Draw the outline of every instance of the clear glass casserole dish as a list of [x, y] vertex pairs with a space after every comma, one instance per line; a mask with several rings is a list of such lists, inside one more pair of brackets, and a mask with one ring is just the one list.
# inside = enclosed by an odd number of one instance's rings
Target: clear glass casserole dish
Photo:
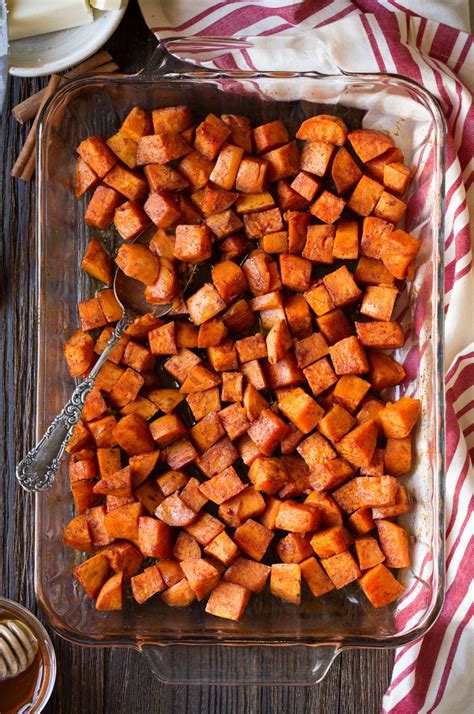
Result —
[[[416, 452], [414, 471], [406, 480], [414, 501], [413, 511], [404, 518], [412, 539], [413, 566], [400, 574], [407, 592], [394, 607], [373, 610], [356, 584], [318, 599], [305, 598], [301, 607], [289, 606], [265, 593], [253, 598], [240, 624], [208, 616], [198, 604], [182, 611], [169, 608], [157, 597], [140, 607], [130, 599], [124, 612], [98, 613], [74, 580], [70, 571], [84, 557], [61, 544], [64, 526], [74, 514], [65, 462], [50, 491], [36, 494], [35, 582], [37, 595], [52, 626], [63, 638], [85, 645], [134, 647], [147, 655], [156, 674], [163, 681], [194, 683], [263, 683], [312, 684], [323, 678], [336, 655], [344, 649], [358, 647], [386, 648], [400, 646], [422, 636], [438, 616], [444, 594], [443, 493], [444, 467], [443, 314], [444, 121], [434, 97], [412, 81], [394, 75], [321, 75], [314, 73], [218, 73], [197, 70], [174, 73], [90, 77], [70, 82], [50, 101], [39, 128], [37, 241], [38, 253], [38, 328], [37, 437], [41, 436], [72, 390], [62, 350], [63, 339], [78, 326], [77, 302], [92, 295], [97, 285], [80, 270], [81, 258], [92, 232], [84, 223], [84, 203], [75, 199], [73, 188], [74, 148], [89, 134], [111, 135], [134, 104], [148, 109], [175, 104], [189, 104], [198, 116], [212, 113], [241, 113], [250, 117], [254, 125], [281, 117], [293, 132], [305, 117], [322, 112], [340, 115], [352, 129], [362, 125], [390, 132], [404, 152], [406, 163], [415, 169], [409, 192], [405, 228], [423, 240], [415, 278], [398, 302], [398, 317], [406, 332], [406, 343], [395, 357], [404, 362], [408, 377], [392, 394], [417, 396], [422, 402], [422, 419], [415, 436]], [[112, 229], [100, 235], [112, 250], [117, 239]]]

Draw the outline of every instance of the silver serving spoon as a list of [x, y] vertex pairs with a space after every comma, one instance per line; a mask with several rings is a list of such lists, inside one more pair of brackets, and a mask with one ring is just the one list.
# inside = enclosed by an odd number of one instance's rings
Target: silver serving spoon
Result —
[[[117, 324], [109, 342], [88, 376], [76, 388], [62, 410], [55, 418], [42, 438], [17, 466], [16, 477], [23, 488], [27, 491], [43, 491], [51, 486], [68, 442], [79, 419], [87, 396], [93, 387], [97, 376], [117, 341], [131, 323], [138, 317], [150, 312], [156, 317], [160, 317], [170, 312], [172, 306], [168, 304], [152, 305], [145, 300], [143, 283], [127, 276], [117, 267], [113, 285], [115, 296], [123, 311], [122, 317]], [[148, 245], [150, 239], [150, 231], [148, 230], [136, 237], [135, 242]], [[195, 267], [190, 270], [183, 292], [187, 288], [194, 275]]]
[[0, 621], [0, 683], [17, 676], [28, 669], [34, 661], [38, 648], [38, 641], [31, 631], [28, 626], [18, 620], [6, 620]]

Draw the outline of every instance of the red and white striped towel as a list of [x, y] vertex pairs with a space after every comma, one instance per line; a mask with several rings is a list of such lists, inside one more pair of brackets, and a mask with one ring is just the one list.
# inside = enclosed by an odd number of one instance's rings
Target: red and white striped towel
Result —
[[[159, 38], [182, 36], [252, 37], [253, 48], [207, 51], [203, 48], [178, 53], [181, 58], [216, 68], [275, 70], [282, 69], [331, 71], [335, 65], [347, 71], [396, 73], [416, 80], [439, 98], [448, 126], [446, 165], [445, 269], [446, 365], [451, 365], [446, 373], [447, 428], [446, 549], [447, 592], [443, 611], [434, 626], [422, 640], [397, 650], [391, 684], [382, 703], [384, 712], [402, 714], [437, 712], [463, 713], [472, 710], [472, 681], [474, 641], [473, 609], [474, 397], [474, 290], [469, 212], [474, 215], [473, 175], [474, 115], [471, 96], [474, 83], [474, 39], [468, 34], [469, 12], [465, 0], [320, 0], [192, 0], [139, 0], [146, 21]], [[268, 52], [269, 36], [279, 49]]]

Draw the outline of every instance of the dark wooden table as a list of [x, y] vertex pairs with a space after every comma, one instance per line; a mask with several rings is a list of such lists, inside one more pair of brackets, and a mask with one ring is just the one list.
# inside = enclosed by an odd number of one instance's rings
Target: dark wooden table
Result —
[[[2, 162], [0, 178], [0, 194], [2, 198], [1, 229], [2, 274], [1, 285], [0, 332], [2, 344], [0, 352], [1, 367], [0, 417], [3, 476], [1, 480], [0, 533], [3, 555], [0, 561], [0, 594], [19, 602], [37, 613], [33, 582], [33, 497], [22, 492], [14, 478], [15, 464], [32, 445], [34, 418], [35, 361], [36, 357], [34, 300], [35, 282], [35, 238], [34, 234], [35, 186], [10, 178], [10, 170], [27, 134], [28, 126], [21, 126], [11, 117], [10, 108], [45, 84], [45, 79], [11, 79], [1, 119], [1, 140]], [[382, 698], [390, 677], [393, 653], [380, 651], [356, 651], [343, 653], [335, 662], [323, 683], [312, 687], [213, 687], [164, 686], [154, 679], [144, 659], [135, 651], [87, 649], [72, 645], [52, 634], [58, 660], [58, 678], [47, 712], [74, 714], [99, 714], [106, 712], [139, 714], [152, 711], [170, 713], [199, 712], [221, 714], [229, 712], [293, 714], [307, 712], [331, 714], [337, 712], [370, 714], [380, 712]], [[144, 66], [157, 42], [146, 26], [135, 3], [131, 0], [130, 6], [118, 30], [106, 46], [125, 72]]]

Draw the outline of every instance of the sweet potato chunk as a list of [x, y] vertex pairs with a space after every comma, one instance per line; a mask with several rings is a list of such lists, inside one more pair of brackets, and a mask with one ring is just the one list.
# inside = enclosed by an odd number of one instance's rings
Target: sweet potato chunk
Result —
[[166, 558], [170, 556], [172, 543], [172, 532], [170, 526], [161, 520], [147, 516], [141, 516], [138, 520], [138, 546], [143, 556], [157, 558]]
[[344, 339], [329, 347], [329, 351], [334, 370], [338, 376], [352, 374], [366, 374], [369, 370], [369, 365], [365, 351], [358, 339], [353, 335]]
[[319, 597], [334, 589], [334, 586], [331, 580], [326, 574], [314, 557], [309, 557], [300, 564], [301, 572], [314, 597]]
[[292, 141], [280, 147], [267, 152], [263, 154], [263, 158], [267, 163], [267, 168], [266, 177], [269, 182], [277, 181], [287, 177], [296, 175], [299, 171], [300, 167], [300, 153], [296, 141]]
[[362, 295], [362, 291], [358, 287], [346, 266], [343, 266], [335, 271], [323, 277], [323, 282], [330, 296], [332, 303], [337, 307], [345, 306], [359, 300]]
[[176, 583], [163, 592], [161, 593], [161, 597], [166, 604], [171, 607], [187, 607], [192, 604], [196, 597], [187, 580], [184, 578]]
[[149, 427], [147, 423], [143, 418], [136, 414], [130, 414], [119, 420], [114, 429], [114, 436], [119, 445], [131, 456], [150, 452], [155, 449], [155, 444], [151, 435]]
[[409, 542], [407, 533], [402, 527], [391, 521], [385, 520], [377, 520], [376, 524], [382, 551], [385, 558], [384, 562], [387, 567], [400, 568], [409, 567], [411, 563], [409, 548]]
[[[186, 179], [194, 190], [198, 190], [204, 187], [208, 182], [214, 167], [214, 163], [197, 151], [194, 151], [183, 157], [177, 167], [179, 171]], [[200, 215], [198, 211], [197, 216]], [[188, 217], [188, 224], [190, 222]]]
[[[305, 503], [314, 504], [320, 513], [320, 527], [323, 529], [338, 525], [342, 525], [343, 519], [341, 511], [338, 505], [330, 495], [316, 491], [312, 491], [305, 500]], [[337, 460], [327, 461], [325, 465], [333, 463]]]
[[221, 298], [227, 303], [231, 302], [242, 294], [247, 289], [247, 282], [244, 274], [241, 268], [233, 261], [227, 260], [216, 264], [212, 268], [212, 281]]
[[337, 589], [341, 589], [351, 582], [357, 579], [361, 576], [360, 570], [355, 560], [350, 551], [346, 550], [331, 557], [321, 561], [321, 564]]
[[355, 324], [357, 334], [361, 343], [367, 348], [384, 349], [396, 349], [404, 345], [404, 336], [402, 328], [398, 322], [392, 321], [374, 321], [365, 323], [357, 322]]
[[89, 243], [81, 263], [82, 269], [91, 276], [107, 285], [111, 285], [113, 280], [113, 276], [112, 259], [103, 246], [97, 239], [93, 238]]
[[201, 600], [212, 590], [213, 590], [219, 581], [220, 577], [219, 571], [207, 561], [203, 559], [192, 558], [181, 562], [181, 567], [185, 575], [190, 587], [199, 602]]
[[107, 557], [102, 553], [98, 553], [74, 568], [74, 575], [90, 599], [96, 599], [110, 572], [110, 566]]
[[311, 432], [317, 425], [325, 411], [307, 394], [299, 387], [292, 390], [288, 395], [278, 402], [279, 407], [281, 411], [302, 433], [307, 434]]
[[300, 168], [303, 170], [320, 177], [324, 176], [329, 166], [335, 147], [333, 145], [318, 141], [309, 141], [304, 144], [301, 155]]
[[103, 230], [109, 227], [113, 221], [116, 208], [122, 203], [123, 199], [119, 193], [113, 189], [102, 186], [98, 186], [95, 190], [88, 204], [84, 218], [87, 225], [91, 227]]
[[248, 434], [252, 440], [256, 445], [260, 452], [267, 456], [271, 456], [273, 452], [284, 437], [288, 431], [288, 426], [275, 414], [269, 408], [262, 411], [259, 417], [253, 422], [248, 430]]
[[347, 137], [347, 128], [343, 121], [338, 117], [331, 115], [322, 114], [305, 119], [296, 133], [296, 138], [311, 141], [317, 141], [340, 146], [344, 144]]
[[341, 525], [337, 525], [317, 533], [311, 538], [311, 546], [320, 559], [328, 558], [342, 552], [347, 551], [354, 541], [348, 530]]
[[384, 455], [385, 468], [387, 473], [396, 477], [405, 475], [411, 470], [412, 460], [411, 434], [403, 438], [388, 438]]
[[372, 517], [372, 509], [369, 507], [361, 507], [354, 511], [347, 521], [352, 530], [359, 535], [364, 535], [375, 528], [375, 523]]
[[240, 402], [243, 398], [243, 375], [238, 372], [222, 372], [222, 380], [221, 397], [223, 402]]
[[174, 322], [169, 322], [150, 331], [148, 335], [150, 350], [153, 355], [169, 355], [178, 354], [178, 349], [176, 343], [175, 327], [176, 323]]
[[196, 263], [209, 259], [211, 255], [212, 245], [212, 236], [208, 226], [184, 225], [178, 225], [176, 228], [176, 239], [174, 249], [174, 255], [179, 261]]
[[224, 530], [224, 524], [207, 512], [200, 513], [196, 520], [185, 527], [188, 533], [189, 533], [203, 546], [207, 545], [220, 533]]
[[397, 599], [403, 592], [404, 588], [388, 569], [383, 564], [379, 564], [365, 572], [359, 580], [360, 585], [365, 594], [373, 606], [377, 608], [383, 607]]
[[365, 218], [364, 217], [361, 241], [361, 254], [368, 257], [380, 260], [382, 247], [387, 237], [393, 230], [393, 225], [390, 223], [377, 217], [370, 216]]
[[406, 210], [406, 204], [398, 198], [386, 191], [383, 191], [374, 209], [374, 215], [380, 218], [391, 222], [395, 224], [400, 221]]
[[279, 557], [285, 563], [300, 563], [307, 558], [311, 556], [313, 551], [309, 542], [306, 537], [301, 536], [294, 532], [290, 532], [278, 542], [276, 549]]
[[369, 420], [353, 429], [342, 438], [337, 444], [337, 449], [342, 456], [355, 466], [360, 467], [368, 466], [372, 458], [376, 446], [377, 436], [377, 426], [373, 420]]
[[254, 485], [257, 490], [271, 495], [277, 492], [288, 479], [288, 475], [285, 467], [281, 459], [277, 458], [270, 458], [257, 456], [250, 466], [249, 475], [249, 479]]
[[94, 341], [90, 335], [77, 329], [64, 345], [64, 352], [70, 373], [73, 378], [85, 374], [89, 369], [93, 361], [94, 353]]
[[334, 442], [339, 441], [356, 423], [356, 419], [340, 405], [336, 404], [319, 420], [318, 428], [325, 437]]
[[329, 361], [325, 356], [323, 358], [311, 364], [303, 370], [304, 375], [314, 395], [317, 396], [337, 382], [337, 377], [331, 366]]
[[370, 364], [369, 377], [375, 390], [379, 391], [382, 389], [395, 386], [404, 380], [406, 375], [404, 368], [391, 356], [375, 350], [371, 350], [368, 354], [369, 364]]
[[209, 361], [216, 372], [220, 372], [224, 371], [233, 370], [238, 368], [238, 362], [236, 348], [231, 339], [225, 340], [218, 346], [208, 348], [207, 353]]
[[211, 160], [215, 158], [224, 143], [229, 136], [231, 132], [230, 128], [220, 119], [213, 114], [209, 114], [203, 122], [197, 126], [195, 138], [195, 147], [202, 155]]
[[171, 195], [163, 191], [157, 191], [150, 194], [144, 205], [144, 211], [153, 223], [160, 228], [165, 229], [173, 225], [180, 217], [180, 211]]
[[179, 191], [184, 190], [189, 187], [188, 181], [177, 171], [166, 165], [154, 164], [149, 164], [144, 167], [144, 173], [147, 179], [151, 193], [158, 191]]
[[64, 530], [63, 537], [63, 543], [69, 547], [73, 548], [80, 551], [92, 551], [94, 547], [89, 528], [87, 518], [85, 514], [79, 514], [68, 522]]
[[306, 242], [302, 254], [303, 257], [313, 262], [327, 264], [332, 264], [334, 260], [333, 255], [333, 248], [335, 232], [334, 226], [330, 225], [312, 225], [307, 228]]
[[270, 572], [270, 567], [261, 563], [241, 557], [234, 561], [226, 571], [223, 578], [224, 582], [234, 583], [246, 587], [252, 592], [260, 592], [264, 587]]
[[355, 548], [360, 570], [366, 570], [379, 564], [384, 560], [384, 556], [375, 538], [370, 536], [358, 538], [355, 541]]
[[310, 504], [303, 504], [290, 500], [286, 500], [281, 503], [277, 516], [275, 524], [276, 528], [297, 533], [304, 533], [316, 530], [320, 521], [320, 515], [317, 509]]
[[209, 448], [225, 435], [225, 431], [222, 423], [218, 416], [215, 412], [211, 412], [204, 417], [193, 426], [190, 431], [190, 435], [197, 448], [202, 452]]
[[331, 176], [337, 192], [340, 196], [348, 191], [361, 179], [363, 174], [349, 152], [342, 146], [336, 153], [333, 160], [331, 168]]
[[79, 155], [94, 172], [99, 178], [103, 178], [115, 165], [118, 159], [107, 145], [105, 141], [100, 137], [96, 136], [91, 136], [80, 143], [76, 150]]
[[368, 216], [372, 213], [384, 190], [382, 185], [370, 178], [364, 175], [359, 181], [349, 199], [347, 205], [351, 210], [361, 216]]
[[241, 525], [236, 528], [234, 535], [235, 541], [241, 550], [255, 560], [260, 561], [263, 557], [273, 537], [274, 533], [260, 523], [252, 519], [248, 519]]
[[139, 519], [143, 512], [143, 507], [141, 503], [134, 503], [125, 505], [107, 513], [104, 519], [104, 524], [108, 534], [112, 538], [122, 538], [126, 540], [130, 540], [137, 541], [139, 532]]
[[216, 315], [227, 306], [211, 283], [207, 283], [186, 301], [190, 316], [194, 324], [199, 326]]
[[240, 585], [228, 582], [220, 582], [213, 590], [206, 606], [206, 612], [215, 616], [237, 621], [242, 617], [250, 597], [250, 590]]
[[76, 163], [74, 180], [75, 194], [78, 199], [81, 196], [87, 191], [95, 186], [100, 181], [99, 177], [93, 169], [81, 158], [79, 158]]
[[401, 439], [409, 436], [421, 413], [421, 404], [420, 400], [407, 397], [403, 397], [396, 402], [392, 403], [387, 403], [385, 407], [379, 414], [385, 436], [389, 438]]
[[373, 159], [393, 147], [394, 143], [392, 139], [386, 135], [376, 131], [363, 129], [359, 129], [349, 133], [348, 138], [355, 152], [362, 162], [365, 163]]
[[284, 563], [282, 564], [272, 564], [271, 568], [270, 583], [270, 587], [271, 591], [274, 596], [293, 604], [301, 605], [301, 570], [299, 564], [290, 564]]
[[385, 164], [383, 167], [383, 182], [385, 187], [393, 194], [399, 196], [403, 196], [407, 188], [410, 179], [411, 171], [403, 163], [397, 162]]
[[336, 458], [336, 454], [327, 440], [320, 433], [314, 433], [303, 441], [297, 448], [298, 453], [300, 454], [308, 465], [310, 469], [313, 469], [327, 461]]
[[165, 589], [165, 584], [159, 570], [156, 565], [152, 565], [139, 574], [132, 577], [131, 581], [132, 593], [135, 600], [141, 605], [154, 595]]
[[138, 166], [149, 164], [165, 164], [169, 162], [191, 153], [192, 150], [190, 146], [180, 134], [168, 132], [158, 134], [143, 136], [138, 141], [136, 160]]
[[393, 309], [398, 292], [397, 288], [389, 286], [367, 286], [362, 302], [360, 310], [361, 314], [365, 315], [376, 320], [388, 322], [391, 318]]
[[205, 475], [209, 478], [223, 471], [234, 463], [238, 459], [239, 455], [230, 439], [227, 436], [222, 438], [211, 447], [204, 452], [198, 461], [198, 465]]
[[340, 216], [345, 206], [345, 201], [328, 191], [323, 191], [310, 208], [310, 213], [317, 218], [327, 224], [334, 224]]
[[229, 139], [232, 143], [242, 148], [249, 153], [252, 151], [251, 128], [251, 124], [248, 117], [231, 114], [222, 114], [221, 117], [222, 121], [230, 128], [231, 132]]
[[393, 276], [400, 279], [407, 279], [409, 270], [416, 257], [421, 245], [420, 240], [402, 230], [397, 229], [388, 234], [380, 250], [380, 257], [384, 265]]

